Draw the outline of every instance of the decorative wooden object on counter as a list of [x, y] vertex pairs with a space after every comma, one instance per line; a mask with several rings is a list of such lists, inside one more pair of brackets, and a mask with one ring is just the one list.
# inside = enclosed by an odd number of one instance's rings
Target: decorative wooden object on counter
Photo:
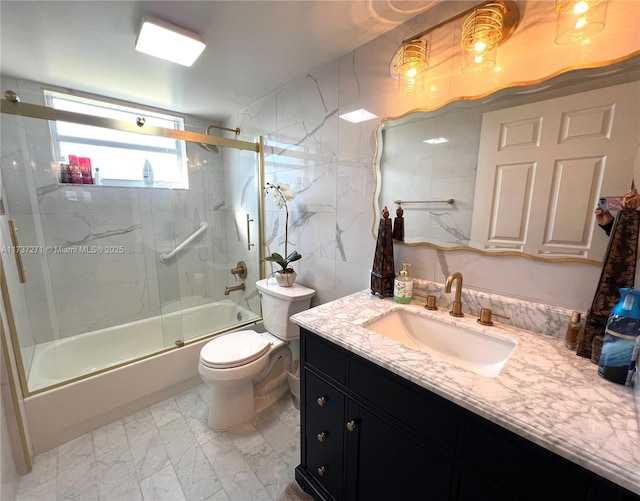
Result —
[[404, 226], [403, 209], [399, 204], [396, 210], [396, 217], [394, 221], [393, 230], [393, 239], [400, 241], [404, 241]]
[[393, 251], [393, 237], [392, 226], [387, 206], [382, 210], [382, 217], [380, 220], [373, 265], [371, 275], [371, 294], [377, 294], [381, 297], [392, 297], [393, 293], [395, 274], [395, 269]]
[[597, 342], [603, 337], [608, 318], [612, 308], [620, 299], [619, 289], [623, 287], [633, 287], [636, 267], [638, 248], [638, 239], [640, 227], [640, 212], [636, 210], [623, 209], [618, 212], [613, 227], [601, 274], [592, 304], [587, 313], [584, 333], [579, 341], [577, 349], [577, 355], [592, 359], [593, 363], [598, 363], [599, 355], [592, 357], [592, 347], [596, 338], [596, 347], [602, 344]]

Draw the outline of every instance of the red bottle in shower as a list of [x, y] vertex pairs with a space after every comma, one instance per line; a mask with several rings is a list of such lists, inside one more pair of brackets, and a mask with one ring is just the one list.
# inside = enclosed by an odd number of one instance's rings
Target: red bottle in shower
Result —
[[82, 184], [93, 184], [92, 171], [91, 162], [90, 158], [86, 157], [81, 157], [77, 160], [79, 161], [79, 166], [82, 176]]
[[80, 169], [78, 161], [78, 157], [74, 155], [69, 155], [70, 170], [71, 178], [70, 182], [74, 184], [82, 184], [83, 182], [82, 173]]

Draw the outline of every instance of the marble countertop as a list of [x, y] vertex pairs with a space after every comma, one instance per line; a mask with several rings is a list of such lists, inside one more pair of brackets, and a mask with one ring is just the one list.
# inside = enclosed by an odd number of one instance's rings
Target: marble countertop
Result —
[[[499, 425], [640, 495], [640, 430], [632, 388], [610, 382], [598, 376], [596, 365], [566, 349], [562, 340], [495, 322], [493, 326], [479, 326], [476, 316], [467, 314], [462, 318], [453, 318], [444, 307], [436, 311], [427, 311], [421, 303], [413, 302], [409, 305], [400, 305], [390, 298], [382, 299], [365, 290], [291, 316], [293, 322], [376, 364], [389, 370]], [[396, 308], [404, 308], [451, 323], [512, 338], [518, 343], [507, 362], [497, 377], [485, 377], [463, 369], [366, 329], [361, 326]]]

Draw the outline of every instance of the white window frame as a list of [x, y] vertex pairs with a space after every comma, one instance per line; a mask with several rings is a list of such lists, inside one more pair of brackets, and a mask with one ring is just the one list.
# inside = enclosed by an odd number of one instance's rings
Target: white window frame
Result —
[[[172, 189], [189, 189], [187, 157], [185, 141], [171, 138], [104, 129], [66, 122], [50, 121], [51, 136], [55, 158], [59, 160], [69, 154], [69, 145], [76, 145], [78, 150], [102, 152], [97, 156], [103, 160], [96, 165], [92, 159], [92, 168], [99, 167], [103, 186], [168, 188]], [[81, 95], [50, 89], [43, 89], [46, 105], [53, 108], [106, 118], [136, 122], [138, 117], [144, 117], [145, 124], [169, 129], [184, 130], [184, 118], [180, 116], [95, 97]], [[143, 178], [144, 160], [150, 158], [160, 159], [162, 170], [156, 174], [152, 185], [146, 184]], [[112, 162], [106, 161], [110, 151], [118, 159]], [[127, 163], [128, 158], [134, 159], [131, 164]], [[145, 158], [140, 158], [143, 152]]]

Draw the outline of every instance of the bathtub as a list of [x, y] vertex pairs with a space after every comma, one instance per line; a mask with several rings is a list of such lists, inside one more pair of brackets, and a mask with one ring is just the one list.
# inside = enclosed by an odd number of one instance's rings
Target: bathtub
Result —
[[[35, 455], [43, 452], [201, 383], [197, 369], [200, 350], [211, 335], [261, 321], [259, 316], [229, 299], [201, 305], [163, 315], [40, 344], [36, 347], [28, 380], [30, 392], [38, 392], [25, 398], [25, 411]], [[184, 339], [187, 344], [179, 349], [175, 345], [175, 339]], [[174, 336], [163, 335], [164, 331], [178, 333]], [[260, 323], [256, 330], [263, 329]]]
[[228, 330], [239, 324], [244, 324], [257, 321], [259, 317], [249, 310], [228, 299], [217, 302], [201, 305], [162, 315], [39, 344], [35, 348], [28, 380], [28, 388], [32, 392], [134, 360], [174, 347], [177, 340], [188, 341]]

